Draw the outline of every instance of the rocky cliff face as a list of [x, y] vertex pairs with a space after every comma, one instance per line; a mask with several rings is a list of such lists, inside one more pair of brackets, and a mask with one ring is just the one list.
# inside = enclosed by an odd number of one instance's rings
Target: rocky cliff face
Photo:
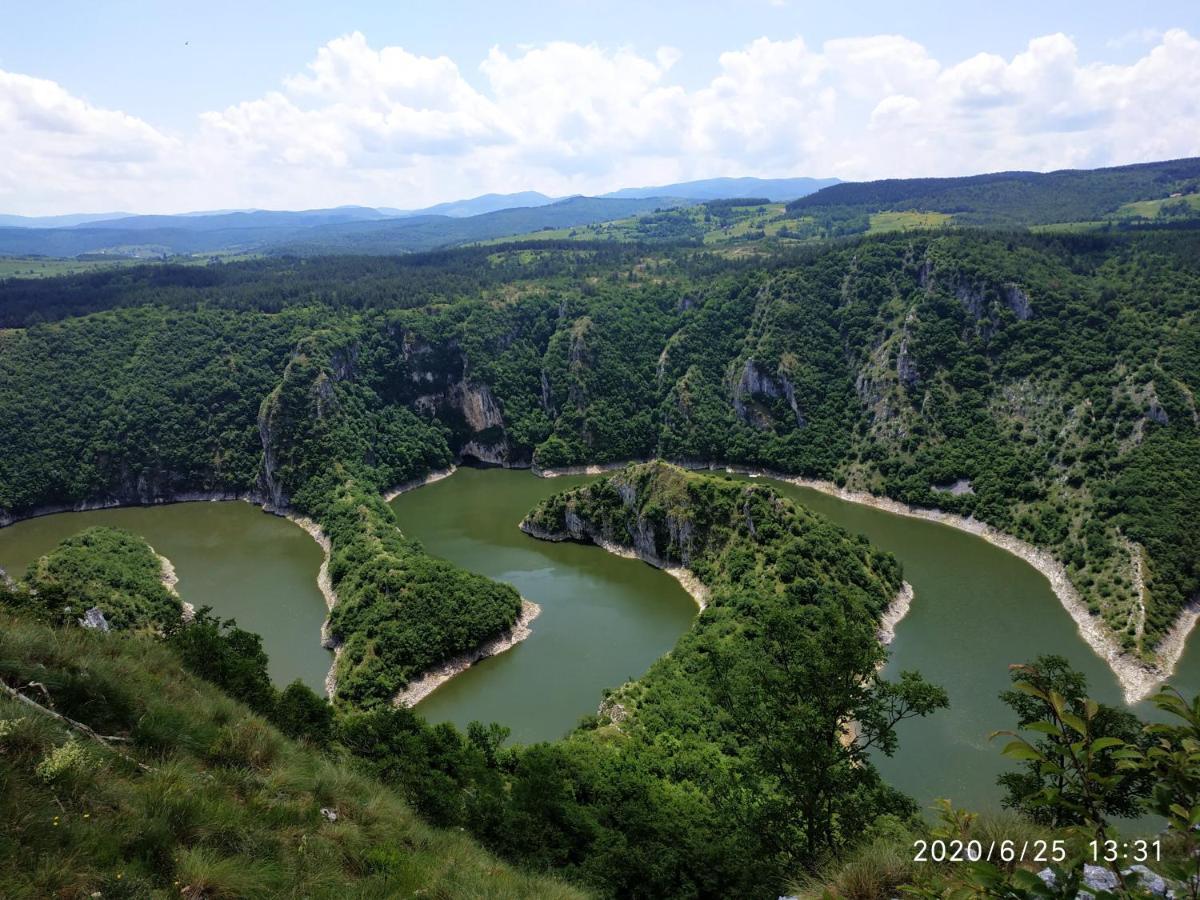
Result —
[[780, 367], [773, 372], [766, 369], [754, 359], [749, 359], [744, 364], [733, 391], [732, 403], [738, 418], [746, 424], [761, 428], [770, 427], [770, 417], [762, 410], [757, 408], [754, 403], [756, 396], [772, 399], [785, 398], [798, 427], [804, 427], [805, 420], [797, 402], [794, 384]]
[[[638, 558], [659, 568], [689, 567], [703, 548], [706, 537], [697, 531], [690, 503], [686, 502], [665, 511], [655, 502], [650, 502], [669, 484], [671, 489], [684, 484], [687, 477], [682, 470], [661, 462], [632, 465], [609, 476], [606, 484], [616, 491], [620, 506], [581, 503], [571, 496], [554, 508], [540, 507], [524, 519], [519, 527], [527, 533], [542, 540], [591, 542], [612, 548], [630, 548]], [[580, 499], [587, 496], [586, 489], [579, 494]]]

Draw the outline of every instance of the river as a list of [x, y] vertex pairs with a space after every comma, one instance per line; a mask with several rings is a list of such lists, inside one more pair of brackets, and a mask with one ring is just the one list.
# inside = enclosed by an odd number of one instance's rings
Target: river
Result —
[[116, 526], [140, 535], [175, 564], [180, 597], [198, 608], [206, 605], [223, 618], [234, 618], [239, 626], [262, 635], [272, 680], [281, 687], [298, 678], [322, 694], [332, 654], [320, 647], [320, 629], [326, 615], [325, 603], [315, 581], [324, 554], [310, 536], [286, 519], [267, 514], [249, 503], [235, 502], [197, 502], [55, 514], [19, 522], [0, 530], [0, 566], [16, 578], [31, 563], [65, 538], [93, 525]]
[[[400, 495], [391, 502], [402, 527], [433, 554], [512, 585], [543, 608], [528, 639], [506, 653], [481, 662], [436, 690], [416, 708], [431, 721], [497, 721], [511, 728], [513, 742], [557, 739], [598, 706], [604, 689], [641, 675], [693, 623], [697, 606], [672, 577], [638, 561], [617, 557], [593, 546], [541, 542], [519, 532], [517, 522], [543, 497], [592, 480], [585, 475], [542, 480], [525, 471], [463, 468], [449, 478]], [[970, 808], [996, 808], [1000, 797], [994, 776], [1009, 767], [989, 733], [1015, 724], [996, 695], [1008, 685], [1008, 666], [1048, 652], [1065, 656], [1088, 677], [1093, 697], [1112, 704], [1122, 702], [1115, 677], [1084, 643], [1044, 577], [1020, 559], [972, 535], [941, 525], [843, 501], [813, 490], [763, 479], [785, 494], [897, 555], [916, 594], [910, 613], [898, 626], [885, 676], [915, 668], [950, 692], [951, 709], [901, 725], [899, 753], [876, 761], [887, 780], [925, 805], [942, 796]], [[331, 657], [317, 643], [325, 608], [314, 581], [322, 552], [300, 528], [244, 503], [198, 503], [62, 514], [22, 522], [0, 531], [0, 565], [15, 575], [63, 538], [93, 524], [111, 524], [139, 533], [176, 564], [182, 598], [206, 606], [263, 636], [275, 682], [282, 685], [298, 677], [319, 691]], [[1191, 641], [1173, 682], [1189, 693], [1200, 689], [1200, 650]], [[1136, 711], [1145, 716], [1152, 712], [1144, 702]]]

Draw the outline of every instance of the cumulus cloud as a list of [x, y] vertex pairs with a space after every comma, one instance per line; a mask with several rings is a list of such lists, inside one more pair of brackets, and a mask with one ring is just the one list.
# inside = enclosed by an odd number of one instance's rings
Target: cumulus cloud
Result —
[[0, 204], [19, 208], [40, 203], [64, 209], [109, 181], [135, 179], [166, 161], [178, 144], [148, 123], [118, 111], [97, 108], [76, 97], [55, 82], [0, 70]]
[[802, 38], [758, 40], [720, 54], [706, 83], [685, 88], [672, 76], [680, 51], [665, 46], [652, 53], [562, 42], [515, 49], [495, 47], [470, 70], [447, 57], [424, 57], [399, 47], [375, 48], [358, 32], [323, 45], [303, 71], [282, 79], [278, 90], [203, 115], [187, 134], [169, 135], [123, 112], [93, 107], [52, 82], [0, 71], [0, 206], [39, 212], [105, 206], [175, 209], [187, 206], [313, 206], [348, 202], [411, 206], [482, 192], [534, 188], [554, 193], [594, 193], [632, 184], [729, 174], [834, 176], [852, 179], [1103, 165], [1200, 154], [1200, 41], [1180, 29], [1154, 35], [1140, 59], [1121, 64], [1083, 62], [1074, 40], [1063, 34], [1037, 36], [1011, 57], [982, 53], [948, 61], [937, 60], [919, 43], [900, 34], [853, 37], [811, 46]]

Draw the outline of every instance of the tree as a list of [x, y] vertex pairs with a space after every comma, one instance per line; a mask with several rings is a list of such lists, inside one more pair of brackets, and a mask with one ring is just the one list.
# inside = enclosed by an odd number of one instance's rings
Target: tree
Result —
[[725, 799], [732, 812], [771, 845], [780, 859], [809, 864], [851, 842], [877, 815], [912, 812], [911, 802], [882, 783], [868, 759], [872, 748], [890, 755], [896, 748], [895, 726], [904, 719], [927, 715], [948, 705], [947, 693], [910, 672], [894, 683], [881, 680], [877, 671], [887, 655], [875, 637], [872, 618], [853, 601], [841, 604], [776, 606], [766, 613], [760, 628], [710, 654], [710, 685], [715, 701], [733, 729], [744, 738], [747, 758], [738, 789]]
[[[1056, 827], [1083, 824], [1087, 816], [1133, 818], [1141, 814], [1152, 781], [1144, 771], [1118, 771], [1118, 759], [1102, 752], [1092, 758], [1089, 780], [1081, 780], [1072, 772], [1072, 745], [1079, 740], [1080, 731], [1070, 725], [1083, 723], [1090, 740], [1116, 747], [1114, 742], [1145, 745], [1141, 722], [1130, 712], [1087, 700], [1087, 679], [1059, 655], [1044, 655], [1029, 664], [1011, 667], [1010, 676], [1015, 686], [999, 696], [1017, 715], [1017, 726], [1044, 735], [1031, 743], [1037, 755], [1029, 754], [1019, 771], [1004, 773], [996, 780], [1005, 790], [1004, 806], [1017, 810], [1037, 823]], [[1067, 721], [1067, 731], [1052, 728], [1054, 721]], [[1113, 779], [1103, 791], [1096, 792], [1101, 780]]]
[[298, 679], [281, 692], [270, 719], [289, 737], [306, 739], [319, 746], [326, 746], [331, 739], [333, 726], [333, 710], [331, 704]]
[[269, 715], [275, 708], [276, 692], [267, 673], [268, 658], [259, 635], [238, 628], [234, 619], [224, 620], [211, 614], [211, 607], [201, 607], [190, 622], [179, 621], [168, 626], [165, 635], [167, 643], [177, 651], [185, 667], [194, 674], [215, 684], [260, 714]]

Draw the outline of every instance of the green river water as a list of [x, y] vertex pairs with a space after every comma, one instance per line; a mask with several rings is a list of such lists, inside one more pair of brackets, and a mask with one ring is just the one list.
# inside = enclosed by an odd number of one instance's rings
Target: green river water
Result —
[[[598, 707], [602, 690], [639, 675], [693, 622], [697, 607], [673, 578], [638, 561], [616, 557], [594, 546], [540, 542], [519, 532], [517, 522], [543, 497], [591, 480], [583, 475], [541, 480], [524, 471], [465, 468], [449, 478], [402, 495], [391, 503], [403, 528], [434, 554], [513, 585], [543, 608], [530, 637], [505, 654], [483, 661], [441, 687], [417, 707], [430, 721], [498, 721], [511, 728], [513, 741], [554, 740]], [[910, 613], [899, 626], [885, 675], [915, 668], [950, 692], [951, 708], [928, 719], [903, 724], [898, 755], [877, 760], [885, 778], [926, 805], [939, 796], [973, 808], [995, 807], [1000, 797], [993, 779], [1007, 766], [987, 734], [1012, 725], [1011, 715], [995, 696], [1008, 684], [1007, 665], [1045, 653], [1061, 653], [1088, 676], [1093, 696], [1110, 703], [1121, 702], [1115, 677], [1084, 643], [1042, 576], [1022, 561], [976, 537], [941, 525], [851, 504], [808, 489], [772, 482], [780, 491], [897, 555], [917, 594]], [[312, 540], [293, 524], [242, 503], [189, 503], [166, 506], [64, 514], [26, 521], [0, 531], [0, 565], [14, 574], [61, 539], [91, 524], [113, 524], [141, 534], [176, 564], [181, 595], [262, 634], [277, 684], [298, 678], [320, 690], [330, 657], [317, 638], [326, 611], [314, 581], [322, 553]], [[1186, 691], [1200, 690], [1200, 654], [1192, 642], [1173, 682]]]
[[67, 537], [93, 525], [116, 526], [141, 535], [175, 565], [180, 597], [198, 608], [207, 605], [223, 618], [234, 618], [239, 626], [262, 635], [272, 678], [280, 687], [298, 678], [323, 695], [324, 680], [333, 656], [320, 646], [320, 630], [327, 611], [315, 579], [324, 554], [311, 537], [289, 521], [242, 502], [191, 502], [159, 506], [112, 509], [59, 514], [27, 520], [0, 530], [0, 566], [16, 578], [33, 561]]

